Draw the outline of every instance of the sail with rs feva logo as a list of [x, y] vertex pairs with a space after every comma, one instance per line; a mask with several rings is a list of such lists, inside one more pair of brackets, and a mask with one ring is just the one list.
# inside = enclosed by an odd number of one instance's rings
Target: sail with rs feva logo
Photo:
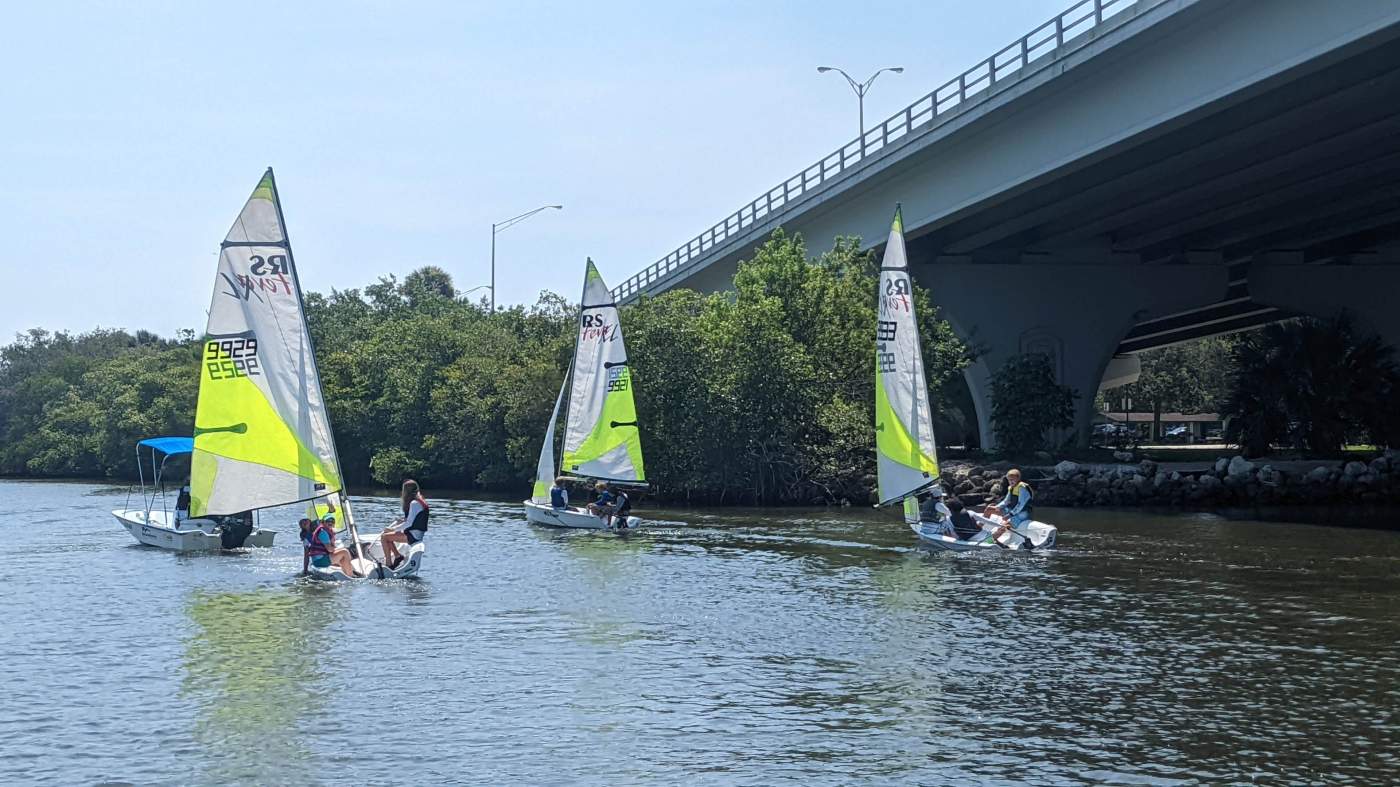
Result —
[[617, 308], [610, 291], [590, 258], [587, 262], [573, 364], [568, 377], [567, 416], [563, 445], [561, 471], [565, 474], [638, 485], [645, 482], [644, 465], [630, 370]]
[[342, 490], [342, 478], [307, 325], [297, 273], [272, 172], [268, 168], [222, 243], [203, 347], [191, 466], [191, 517], [228, 514], [308, 500]]
[[939, 474], [928, 392], [911, 282], [905, 252], [901, 211], [897, 208], [882, 261], [878, 300], [875, 377], [876, 381], [875, 425], [879, 500], [881, 506], [904, 499], [905, 512], [917, 519], [917, 502], [913, 495], [936, 480]]

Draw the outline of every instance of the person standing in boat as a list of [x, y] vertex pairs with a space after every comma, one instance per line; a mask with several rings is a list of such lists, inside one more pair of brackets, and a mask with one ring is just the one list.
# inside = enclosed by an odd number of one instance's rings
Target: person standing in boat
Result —
[[1008, 471], [1006, 478], [1006, 493], [1001, 502], [987, 509], [986, 515], [998, 514], [1005, 518], [1011, 527], [1023, 524], [1031, 519], [1033, 493], [1031, 487], [1021, 480], [1021, 472], [1014, 468]]
[[410, 478], [403, 483], [401, 491], [401, 506], [403, 517], [397, 520], [381, 534], [381, 546], [388, 568], [396, 569], [403, 559], [395, 545], [402, 543], [410, 546], [422, 541], [428, 528], [429, 507], [422, 495], [419, 484]]
[[631, 509], [631, 502], [630, 497], [623, 488], [610, 484], [610, 490], [614, 496], [615, 503], [613, 509], [613, 521], [618, 528], [625, 529], [629, 527], [628, 522]]
[[176, 525], [188, 519], [191, 502], [191, 497], [189, 484], [182, 486], [178, 496], [175, 508], [175, 521]]

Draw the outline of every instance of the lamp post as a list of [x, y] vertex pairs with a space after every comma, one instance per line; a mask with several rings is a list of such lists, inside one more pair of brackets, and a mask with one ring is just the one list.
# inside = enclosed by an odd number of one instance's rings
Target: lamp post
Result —
[[495, 276], [495, 259], [496, 235], [501, 232], [545, 210], [552, 209], [562, 210], [563, 205], [545, 205], [505, 220], [492, 224], [491, 253], [491, 279], [489, 287], [491, 294], [490, 308], [493, 314], [495, 310], [495, 297], [496, 293]]
[[887, 71], [894, 73], [903, 73], [903, 67], [888, 67], [879, 69], [863, 82], [858, 82], [843, 70], [839, 68], [820, 65], [817, 69], [818, 73], [824, 73], [834, 71], [842, 75], [846, 80], [858, 97], [859, 109], [859, 135], [862, 158], [865, 153], [865, 130], [863, 116], [863, 102], [864, 96], [879, 75]]

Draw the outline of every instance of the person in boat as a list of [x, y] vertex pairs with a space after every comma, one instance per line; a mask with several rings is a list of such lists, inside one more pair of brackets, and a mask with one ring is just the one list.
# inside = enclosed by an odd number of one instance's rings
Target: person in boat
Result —
[[357, 577], [349, 550], [335, 546], [335, 516], [328, 514], [318, 522], [314, 522], [306, 543], [306, 555], [311, 565], [318, 568], [329, 568], [333, 565], [348, 577]]
[[183, 485], [177, 498], [175, 509], [175, 523], [178, 524], [188, 519], [191, 503], [190, 487], [187, 485]]
[[949, 524], [951, 528], [951, 535], [959, 540], [966, 541], [973, 539], [981, 532], [981, 527], [972, 517], [960, 499], [954, 497], [945, 503], [950, 512], [949, 517]]
[[554, 482], [549, 491], [550, 495], [551, 507], [557, 510], [567, 509], [569, 506], [568, 491], [566, 485], [567, 481], [566, 477], [561, 476], [554, 479]]
[[588, 510], [593, 514], [601, 518], [606, 518], [613, 515], [616, 501], [615, 495], [610, 491], [607, 482], [597, 481], [594, 488], [597, 495], [596, 499], [588, 505]]
[[629, 527], [628, 522], [631, 509], [631, 502], [630, 497], [622, 487], [611, 486], [609, 490], [613, 493], [615, 502], [613, 510], [613, 520], [618, 528], [625, 529]]
[[410, 545], [422, 542], [428, 528], [429, 507], [422, 495], [419, 484], [415, 480], [409, 479], [404, 482], [401, 489], [401, 508], [404, 515], [381, 533], [381, 545], [387, 566], [391, 569], [396, 569], [403, 560], [396, 545], [400, 543]]
[[1033, 493], [1031, 487], [1022, 480], [1020, 469], [1010, 469], [1006, 477], [1006, 492], [1001, 502], [987, 508], [986, 515], [998, 514], [1006, 520], [1009, 526], [1015, 526], [1023, 524], [1031, 519]]
[[312, 534], [315, 530], [315, 525], [311, 519], [305, 517], [300, 519], [298, 524], [299, 530], [299, 538], [303, 546], [303, 574], [308, 572], [311, 555]]
[[949, 535], [953, 535], [950, 522], [951, 512], [944, 502], [944, 491], [939, 485], [935, 484], [924, 494], [920, 496], [919, 516], [921, 525], [926, 524], [933, 524]]

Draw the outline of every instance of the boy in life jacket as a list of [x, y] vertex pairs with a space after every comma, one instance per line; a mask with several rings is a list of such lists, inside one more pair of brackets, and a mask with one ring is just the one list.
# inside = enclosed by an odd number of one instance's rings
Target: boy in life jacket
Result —
[[1032, 491], [1030, 486], [1021, 480], [1021, 472], [1017, 469], [1010, 469], [1007, 474], [1007, 482], [1006, 493], [1001, 502], [987, 508], [986, 515], [998, 514], [1005, 518], [1009, 525], [1014, 526], [1023, 524], [1031, 519], [1032, 505]]

